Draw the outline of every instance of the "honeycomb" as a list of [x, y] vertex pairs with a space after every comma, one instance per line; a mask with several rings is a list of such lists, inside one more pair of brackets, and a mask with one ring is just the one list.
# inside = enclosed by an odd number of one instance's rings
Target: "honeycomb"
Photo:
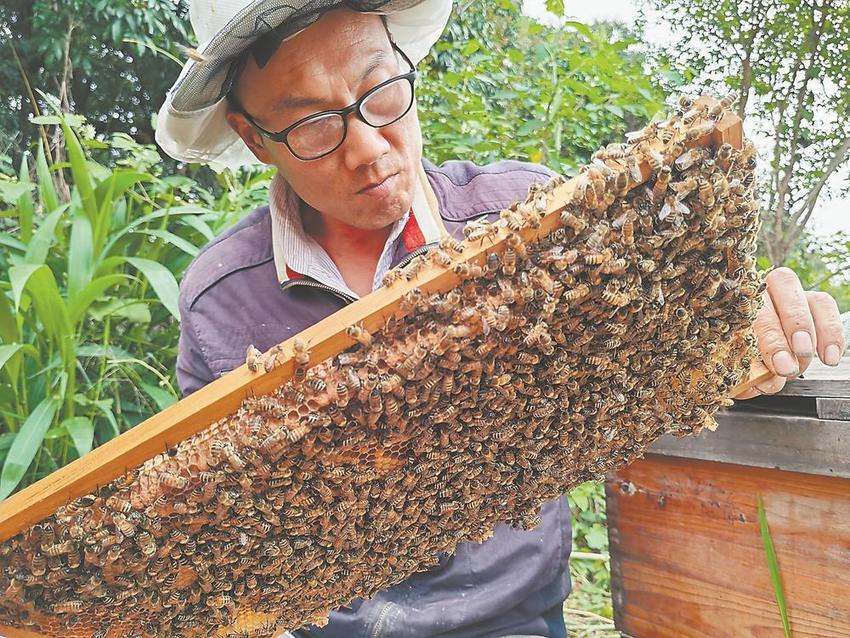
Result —
[[[450, 239], [388, 275], [385, 286], [413, 278], [428, 261], [456, 271], [461, 282], [446, 293], [429, 294], [416, 287], [402, 298], [402, 314], [373, 335], [357, 324], [348, 328], [354, 347], [309, 369], [309, 344], [295, 340], [296, 375], [271, 394], [248, 398], [236, 412], [93, 493], [77, 499], [0, 546], [0, 622], [53, 637], [204, 636], [268, 637], [287, 629], [326, 622], [329, 611], [374, 594], [436, 564], [441, 551], [451, 553], [459, 542], [485, 542], [499, 521], [527, 529], [538, 524], [541, 503], [638, 458], [660, 434], [687, 435], [715, 425], [713, 415], [748, 368], [755, 344], [751, 327], [764, 285], [753, 267], [758, 213], [753, 191], [755, 162], [753, 145], [687, 148], [686, 144], [710, 132], [731, 103], [728, 98], [711, 108], [682, 97], [675, 114], [599, 151], [583, 172], [555, 230], [530, 243], [519, 233], [538, 226], [564, 178], [530, 188], [527, 200], [501, 212], [498, 222], [468, 224], [463, 242]], [[491, 243], [501, 233], [507, 233], [507, 247], [478, 263], [462, 259], [464, 251]], [[275, 353], [250, 352], [248, 366], [275, 365]], [[635, 189], [642, 161], [653, 167], [650, 180]]]

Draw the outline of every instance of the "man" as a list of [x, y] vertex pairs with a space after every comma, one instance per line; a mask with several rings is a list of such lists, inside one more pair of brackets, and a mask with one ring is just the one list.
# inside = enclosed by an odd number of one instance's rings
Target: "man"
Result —
[[[277, 166], [268, 206], [255, 211], [209, 245], [189, 268], [180, 287], [181, 331], [177, 378], [185, 395], [243, 363], [250, 342], [266, 350], [378, 287], [384, 273], [449, 233], [457, 235], [467, 220], [493, 214], [524, 196], [530, 183], [544, 181], [552, 174], [545, 167], [508, 161], [481, 168], [466, 162], [451, 162], [439, 168], [421, 159], [422, 143], [414, 96], [414, 63], [423, 57], [441, 32], [451, 6], [450, 0], [411, 0], [334, 3], [231, 0], [226, 4], [194, 0], [191, 19], [205, 45], [181, 75], [160, 114], [158, 139], [165, 150], [181, 160], [212, 160], [232, 165], [254, 160]], [[527, 532], [501, 525], [484, 544], [465, 543], [433, 569], [332, 615], [327, 628], [292, 628], [295, 636], [566, 636], [561, 607], [569, 591], [568, 556], [571, 544], [568, 507], [563, 497], [544, 506], [539, 527]], [[828, 364], [836, 362], [844, 347], [835, 301], [821, 293], [804, 293], [796, 276], [785, 268], [770, 274], [766, 306], [757, 325], [762, 356], [776, 376], [749, 393], [774, 392], [808, 365], [815, 349]], [[384, 19], [369, 11], [385, 11]]]

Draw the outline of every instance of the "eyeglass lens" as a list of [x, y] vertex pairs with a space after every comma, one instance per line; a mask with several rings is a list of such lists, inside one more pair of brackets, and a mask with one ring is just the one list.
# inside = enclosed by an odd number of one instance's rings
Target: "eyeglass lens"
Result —
[[[338, 114], [326, 114], [307, 121], [291, 130], [287, 137], [287, 142], [294, 153], [303, 159], [315, 158], [333, 150], [342, 143], [346, 127], [342, 116]], [[370, 126], [377, 127], [386, 126], [401, 118], [409, 109], [412, 104], [413, 93], [411, 81], [406, 78], [400, 78], [371, 93], [361, 104], [361, 111], [363, 118]]]

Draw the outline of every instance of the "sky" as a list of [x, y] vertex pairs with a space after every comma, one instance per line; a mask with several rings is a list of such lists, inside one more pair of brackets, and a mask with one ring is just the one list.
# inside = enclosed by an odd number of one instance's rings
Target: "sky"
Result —
[[[595, 0], [591, 2], [583, 2], [579, 0], [565, 0], [567, 14], [570, 18], [589, 23], [599, 20], [617, 20], [629, 23], [637, 20], [638, 4], [635, 0]], [[838, 231], [850, 232], [850, 199], [839, 199], [825, 200], [822, 196], [808, 226], [819, 235], [828, 236]], [[663, 43], [669, 36], [669, 32], [660, 21], [654, 23], [651, 19], [646, 32], [647, 40], [653, 43]], [[545, 0], [524, 0], [524, 9], [527, 14], [545, 20]], [[848, 179], [847, 173], [849, 169], [845, 168], [843, 175], [835, 175], [833, 181], [837, 185], [842, 177]]]

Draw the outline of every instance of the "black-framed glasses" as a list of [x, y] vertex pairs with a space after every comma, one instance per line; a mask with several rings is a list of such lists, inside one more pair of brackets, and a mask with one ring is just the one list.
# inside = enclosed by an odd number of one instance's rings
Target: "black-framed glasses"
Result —
[[411, 68], [409, 72], [389, 79], [375, 86], [362, 95], [356, 102], [342, 109], [318, 112], [301, 119], [279, 132], [271, 132], [260, 126], [255, 120], [238, 102], [232, 94], [228, 96], [234, 109], [241, 113], [260, 134], [276, 142], [284, 143], [294, 156], [304, 162], [319, 159], [331, 153], [341, 146], [347, 136], [349, 115], [355, 113], [360, 120], [374, 128], [380, 128], [397, 122], [410, 111], [414, 98], [414, 85], [417, 73], [409, 57], [392, 42], [393, 49], [398, 52]]

